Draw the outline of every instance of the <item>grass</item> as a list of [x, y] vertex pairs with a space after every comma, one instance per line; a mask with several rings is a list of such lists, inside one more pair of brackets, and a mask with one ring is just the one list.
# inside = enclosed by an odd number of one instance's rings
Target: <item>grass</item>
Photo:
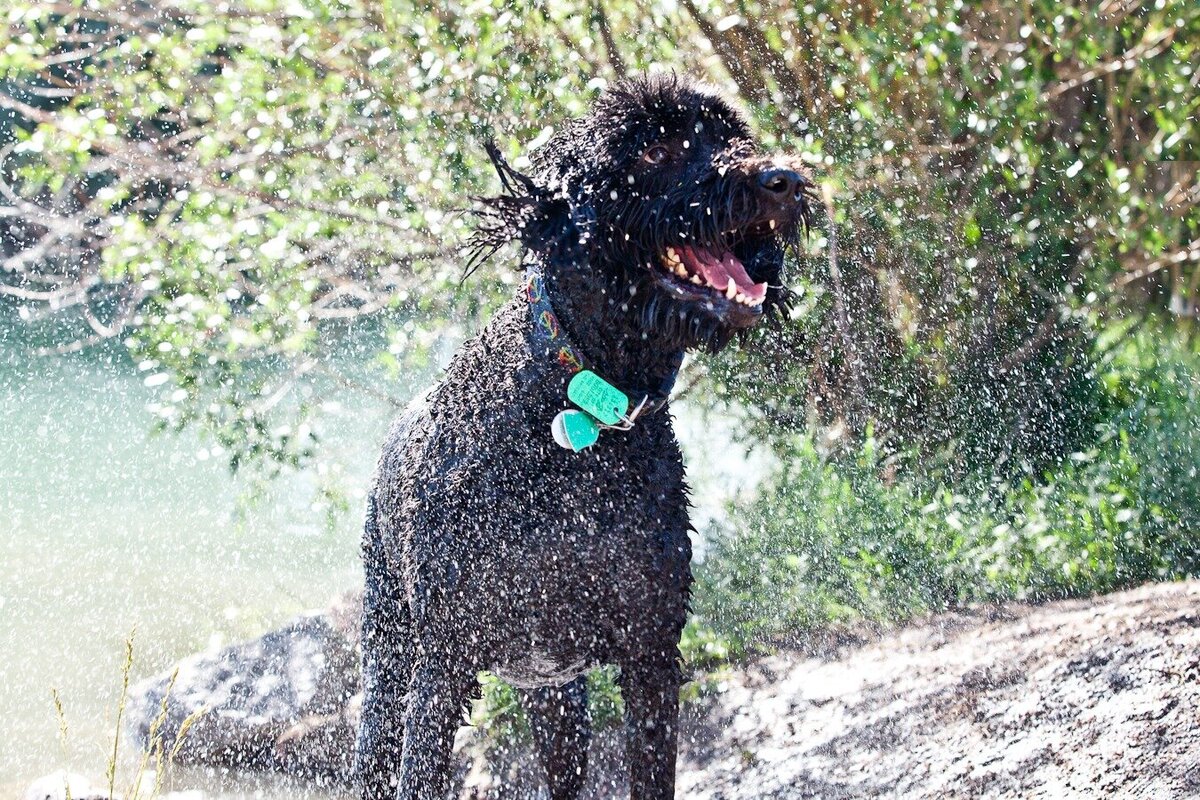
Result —
[[[125, 651], [120, 674], [120, 690], [115, 710], [115, 727], [105, 766], [105, 786], [108, 800], [151, 800], [160, 794], [166, 777], [186, 739], [188, 732], [207, 710], [202, 708], [191, 713], [182, 722], [169, 749], [164, 739], [162, 729], [168, 718], [168, 703], [178, 676], [178, 667], [172, 674], [159, 709], [148, 730], [146, 747], [142, 749], [125, 792], [117, 792], [122, 736], [122, 728], [129, 697], [129, 688], [134, 662], [134, 648], [135, 630], [127, 636], [124, 643]], [[69, 762], [69, 728], [63, 702], [57, 689], [52, 687], [51, 692], [57, 721], [64, 762]], [[64, 787], [66, 800], [72, 798], [68, 769], [64, 769]], [[152, 770], [153, 779], [148, 784], [144, 777]]]

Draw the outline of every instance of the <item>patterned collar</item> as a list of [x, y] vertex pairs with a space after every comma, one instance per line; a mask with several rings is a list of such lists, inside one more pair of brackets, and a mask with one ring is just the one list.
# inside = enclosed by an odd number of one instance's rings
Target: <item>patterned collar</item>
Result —
[[[587, 368], [581, 352], [570, 340], [557, 318], [550, 303], [543, 277], [534, 267], [528, 266], [526, 272], [525, 293], [531, 308], [535, 334], [542, 341], [560, 366], [571, 376]], [[635, 405], [643, 401], [642, 415], [655, 412], [665, 406], [678, 375], [683, 356], [681, 351], [672, 370], [655, 391], [637, 390], [625, 393]]]

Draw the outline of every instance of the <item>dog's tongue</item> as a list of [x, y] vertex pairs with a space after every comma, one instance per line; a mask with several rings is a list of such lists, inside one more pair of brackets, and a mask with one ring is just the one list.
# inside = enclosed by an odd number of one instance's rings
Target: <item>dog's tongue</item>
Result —
[[719, 259], [711, 251], [685, 246], [681, 248], [681, 259], [692, 272], [701, 276], [708, 285], [722, 292], [726, 292], [730, 279], [734, 282], [737, 291], [752, 299], [760, 299], [766, 294], [767, 283], [754, 283], [747, 273], [743, 265], [731, 252], [727, 252]]

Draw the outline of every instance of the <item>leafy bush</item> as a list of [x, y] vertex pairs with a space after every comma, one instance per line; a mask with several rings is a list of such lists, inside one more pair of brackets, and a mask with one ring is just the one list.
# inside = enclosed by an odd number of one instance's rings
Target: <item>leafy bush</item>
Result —
[[[485, 734], [487, 743], [503, 746], [510, 742], [526, 740], [529, 734], [528, 723], [515, 688], [486, 672], [481, 677], [482, 695], [472, 708], [471, 722]], [[684, 632], [680, 647], [685, 674], [695, 679], [684, 687], [681, 698], [685, 703], [703, 694], [707, 687], [707, 676], [720, 670], [731, 658], [744, 654], [735, 641], [717, 633], [708, 627], [690, 621]], [[619, 669], [609, 666], [591, 671], [587, 679], [590, 718], [594, 729], [610, 728], [622, 722], [624, 710], [619, 684]]]
[[1044, 599], [1108, 591], [1140, 582], [1200, 574], [1200, 426], [1200, 359], [1177, 345], [1157, 343], [1148, 332], [1114, 347], [1102, 361], [1101, 384], [1118, 410], [1098, 426], [1096, 445], [1072, 454], [1044, 476], [949, 483], [935, 466], [897, 477], [895, 460], [882, 460], [870, 438], [855, 459], [829, 457], [805, 434], [790, 440], [787, 456], [756, 498], [735, 510], [739, 529], [715, 532], [714, 546], [701, 568], [696, 610], [704, 625], [744, 643], [762, 643], [788, 638], [818, 626], [861, 619], [890, 622], [979, 600]]

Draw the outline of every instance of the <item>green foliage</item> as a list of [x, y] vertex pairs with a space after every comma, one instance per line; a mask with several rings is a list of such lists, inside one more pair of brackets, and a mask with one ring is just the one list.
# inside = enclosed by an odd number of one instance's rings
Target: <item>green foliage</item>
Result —
[[720, 534], [701, 571], [696, 610], [702, 623], [742, 644], [784, 641], [815, 627], [863, 619], [888, 622], [977, 601], [1052, 598], [1107, 591], [1150, 580], [1166, 580], [1200, 574], [1200, 551], [1194, 537], [1200, 523], [1200, 431], [1194, 423], [1200, 413], [1200, 358], [1177, 345], [1157, 344], [1145, 333], [1113, 347], [1103, 361], [1103, 383], [1122, 409], [1100, 424], [1095, 445], [1070, 455], [1041, 479], [1000, 480], [959, 492], [937, 477], [897, 478], [892, 461], [881, 459], [870, 438], [855, 459], [831, 459], [808, 437], [797, 437], [781, 467], [753, 501], [735, 510], [740, 527]]
[[[104, 1], [75, 5], [18, 2], [4, 22], [14, 47], [0, 48], [0, 77], [22, 124], [0, 132], [15, 139], [0, 170], [31, 211], [40, 261], [15, 269], [12, 294], [81, 308], [91, 334], [122, 337], [152, 385], [164, 387], [155, 411], [165, 427], [201, 426], [212, 433], [235, 465], [260, 462], [298, 466], [315, 455], [315, 408], [292, 394], [304, 375], [329, 371], [330, 356], [344, 341], [345, 321], [370, 316], [389, 329], [387, 343], [371, 352], [392, 369], [422, 360], [439, 337], [459, 337], [493, 305], [500, 281], [485, 275], [464, 292], [455, 247], [465, 234], [460, 209], [491, 180], [479, 143], [492, 132], [511, 150], [542, 128], [526, 103], [547, 103], [551, 91], [584, 100], [586, 79], [560, 44], [538, 45], [557, 21], [531, 13], [524, 24], [486, 3], [448, 10], [376, 3], [239, 2], [220, 10], [201, 0], [151, 3]], [[508, 82], [509, 70], [536, 50], [546, 83]], [[37, 89], [49, 86], [68, 102], [47, 104]], [[95, 296], [100, 284], [120, 287], [106, 302]], [[48, 213], [63, 220], [64, 229], [37, 224]]]
[[[680, 695], [684, 703], [700, 698], [708, 689], [712, 679], [731, 661], [746, 654], [745, 641], [741, 638], [719, 633], [710, 626], [691, 621], [684, 629], [680, 649], [684, 674], [691, 678]], [[528, 723], [515, 688], [489, 673], [480, 675], [481, 695], [472, 707], [471, 724], [483, 731], [487, 744], [503, 746], [512, 742], [526, 740], [529, 734]], [[590, 719], [595, 730], [605, 729], [621, 724], [624, 708], [619, 685], [619, 670], [612, 665], [591, 671], [587, 676]]]
[[305, 464], [316, 452], [317, 406], [291, 397], [305, 375], [327, 371], [348, 319], [368, 317], [389, 331], [375, 355], [382, 374], [426, 358], [438, 338], [457, 339], [480, 322], [515, 276], [488, 272], [459, 287], [463, 218], [453, 212], [495, 185], [478, 143], [491, 134], [514, 155], [545, 140], [559, 119], [580, 113], [605, 84], [627, 70], [669, 67], [710, 79], [742, 97], [768, 146], [799, 150], [812, 163], [835, 208], [839, 247], [820, 230], [794, 283], [806, 292], [801, 312], [783, 331], [757, 336], [786, 359], [770, 388], [739, 377], [753, 372], [736, 354], [714, 364], [713, 401], [747, 405], [788, 438], [816, 422], [854, 451], [869, 423], [889, 453], [915, 448], [966, 471], [1041, 468], [1092, 439], [1089, 329], [1078, 322], [1094, 309], [1161, 309], [1184, 320], [1195, 315], [1200, 241], [1195, 161], [1200, 9], [1186, 0], [1123, 4], [1040, 0], [1017, 7], [997, 2], [914, 4], [776, 0], [733, 8], [703, 0], [646, 11], [630, 3], [459, 2], [427, 6], [397, 1], [239, 0], [218, 6], [199, 0], [90, 0], [84, 3], [16, 1], [3, 23], [9, 42], [0, 53], [0, 137], [9, 216], [0, 217], [21, 255], [5, 262], [4, 292], [26, 302], [80, 310], [84, 337], [121, 336], [163, 396], [155, 410], [165, 427], [199, 425], [213, 433], [233, 463]]
[[[761, 438], [802, 433], [815, 422], [836, 433], [851, 454], [872, 422], [881, 448], [894, 453], [912, 449], [955, 468], [958, 477], [980, 470], [1014, 475], [1028, 465], [1038, 474], [1064, 454], [1090, 445], [1103, 400], [1090, 376], [1091, 330], [1086, 320], [1096, 309], [1165, 308], [1185, 319], [1195, 315], [1199, 221], [1195, 143], [1194, 71], [1200, 16], [1193, 3], [1109, 4], [1038, 2], [1017, 6], [996, 3], [874, 4], [830, 2], [765, 14], [751, 24], [778, 25], [788, 43], [766, 71], [775, 79], [758, 91], [797, 127], [779, 126], [781, 136], [801, 130], [815, 149], [836, 208], [838, 252], [824, 236], [808, 269], [806, 311], [795, 327], [762, 342], [789, 369], [765, 387], [750, 364], [759, 354], [732, 354], [717, 367], [717, 390], [732, 401], [751, 399]], [[1170, 121], [1154, 119], [1147, 110], [1159, 108]]]

